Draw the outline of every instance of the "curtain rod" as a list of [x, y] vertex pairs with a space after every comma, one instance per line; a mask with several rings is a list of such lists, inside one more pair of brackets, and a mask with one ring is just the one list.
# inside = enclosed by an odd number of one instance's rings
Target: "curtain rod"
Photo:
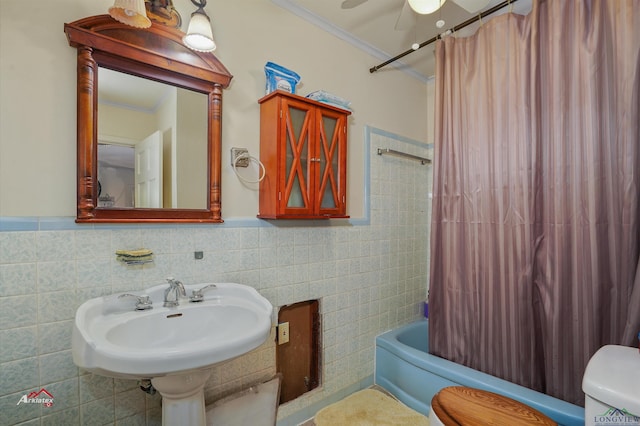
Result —
[[[450, 31], [453, 33], [476, 22], [489, 15], [517, 1], [518, 0], [506, 0], [499, 4], [461, 23], [444, 32]], [[418, 49], [409, 49], [386, 61], [369, 69], [370, 73], [373, 73], [393, 62], [416, 51], [421, 48], [430, 44], [441, 38], [440, 34], [432, 38], [419, 44]]]

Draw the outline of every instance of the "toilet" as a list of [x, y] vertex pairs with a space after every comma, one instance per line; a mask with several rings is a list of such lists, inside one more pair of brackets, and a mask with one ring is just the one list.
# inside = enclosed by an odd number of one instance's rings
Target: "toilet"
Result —
[[590, 360], [583, 376], [582, 389], [585, 394], [585, 426], [610, 425], [640, 426], [640, 354], [637, 348], [615, 345], [607, 345], [599, 349]]
[[489, 424], [514, 426], [519, 425], [558, 425], [554, 421], [542, 413], [526, 405], [507, 397], [491, 392], [473, 388], [460, 386], [442, 388], [432, 399], [429, 420], [431, 426], [448, 426], [457, 425], [461, 426], [472, 425], [484, 425]]

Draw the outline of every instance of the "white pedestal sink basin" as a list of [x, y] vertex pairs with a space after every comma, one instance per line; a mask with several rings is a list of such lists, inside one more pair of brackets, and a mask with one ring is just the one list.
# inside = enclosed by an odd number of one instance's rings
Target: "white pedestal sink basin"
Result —
[[[216, 364], [249, 352], [264, 343], [270, 334], [272, 305], [254, 289], [245, 285], [230, 283], [216, 283], [216, 288], [209, 288], [204, 294], [204, 301], [190, 302], [188, 297], [182, 299], [177, 307], [163, 307], [165, 285], [156, 286], [144, 292], [153, 301], [151, 310], [135, 310], [135, 298], [121, 299], [116, 295], [91, 299], [81, 305], [76, 313], [72, 339], [73, 362], [80, 367], [99, 375], [118, 378], [149, 379], [163, 397], [163, 424], [205, 425], [203, 388], [210, 374], [210, 368]], [[187, 294], [208, 284], [184, 285]]]

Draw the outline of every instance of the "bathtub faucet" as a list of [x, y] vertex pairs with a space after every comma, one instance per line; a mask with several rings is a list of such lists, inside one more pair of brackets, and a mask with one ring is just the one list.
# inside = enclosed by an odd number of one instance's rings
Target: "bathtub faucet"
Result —
[[169, 287], [165, 290], [164, 295], [164, 307], [175, 307], [179, 305], [179, 300], [181, 296], [186, 298], [186, 293], [183, 283], [171, 277], [166, 280], [169, 284]]

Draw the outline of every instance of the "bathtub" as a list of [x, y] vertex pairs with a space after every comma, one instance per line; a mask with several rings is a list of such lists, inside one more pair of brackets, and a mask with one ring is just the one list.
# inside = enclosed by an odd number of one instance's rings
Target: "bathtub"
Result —
[[570, 426], [584, 426], [584, 412], [583, 408], [461, 365], [433, 355], [428, 354], [428, 320], [421, 320], [382, 334], [376, 338], [375, 359], [375, 383], [385, 388], [406, 405], [428, 416], [431, 398], [443, 387], [460, 385], [482, 389], [501, 394], [521, 402], [540, 411], [561, 425]]

